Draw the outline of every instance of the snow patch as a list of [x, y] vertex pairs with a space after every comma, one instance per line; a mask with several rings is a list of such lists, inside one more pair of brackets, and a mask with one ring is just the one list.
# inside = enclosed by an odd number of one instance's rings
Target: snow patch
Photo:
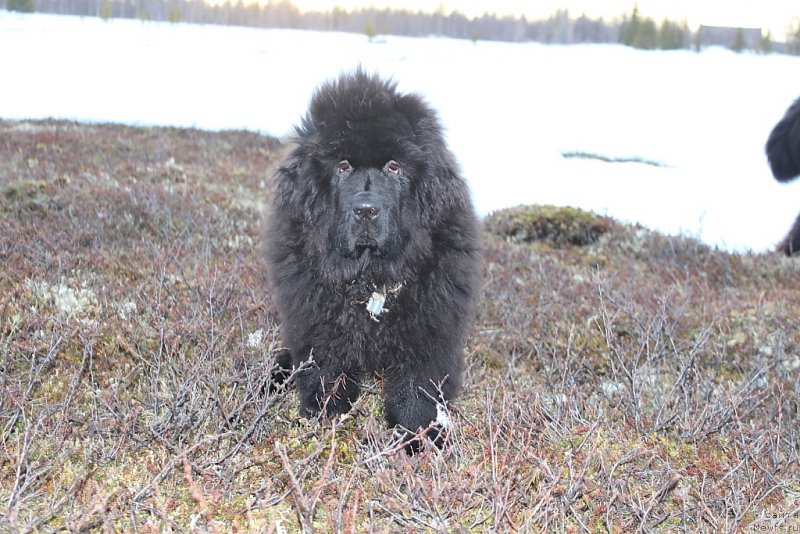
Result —
[[[5, 79], [0, 90], [0, 117], [15, 119], [56, 117], [83, 121], [221, 129], [245, 129], [285, 137], [305, 113], [310, 96], [320, 82], [359, 65], [397, 80], [401, 91], [421, 93], [440, 114], [452, 150], [470, 186], [477, 211], [483, 216], [499, 208], [532, 203], [580, 207], [670, 234], [685, 234], [730, 251], [770, 251], [789, 229], [800, 209], [800, 181], [781, 185], [772, 178], [763, 152], [768, 133], [798, 95], [800, 57], [732, 52], [716, 48], [701, 51], [644, 51], [610, 44], [554, 45], [387, 36], [379, 46], [356, 34], [166, 23], [0, 12], [0, 40], [5, 50], [3, 71], [26, 73]], [[601, 160], [621, 157], [666, 165], [609, 164]], [[563, 153], [592, 154], [598, 159], [564, 158]], [[53, 80], [70, 80], [53, 92]]]

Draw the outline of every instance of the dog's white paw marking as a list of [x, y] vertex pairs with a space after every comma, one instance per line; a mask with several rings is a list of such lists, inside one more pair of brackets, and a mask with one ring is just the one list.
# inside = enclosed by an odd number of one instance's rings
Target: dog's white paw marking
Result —
[[437, 412], [437, 416], [435, 422], [438, 425], [443, 429], [448, 429], [452, 427], [452, 422], [449, 416], [447, 409], [444, 405], [438, 403], [436, 404]]

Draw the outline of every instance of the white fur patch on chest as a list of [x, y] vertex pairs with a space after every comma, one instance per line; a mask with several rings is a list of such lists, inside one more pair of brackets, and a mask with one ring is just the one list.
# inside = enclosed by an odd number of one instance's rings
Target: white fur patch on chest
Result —
[[[403, 287], [403, 282], [399, 282], [393, 287], [387, 288], [385, 284], [379, 289], [374, 283], [373, 286], [374, 290], [366, 303], [365, 307], [371, 318], [376, 321], [380, 321], [379, 317], [384, 313], [388, 312], [388, 302], [389, 297], [396, 299], [400, 291]], [[356, 303], [364, 304], [364, 301], [356, 301]]]
[[366, 306], [367, 311], [376, 317], [379, 317], [383, 311], [383, 307], [386, 299], [385, 295], [376, 291], [377, 292], [373, 292]]

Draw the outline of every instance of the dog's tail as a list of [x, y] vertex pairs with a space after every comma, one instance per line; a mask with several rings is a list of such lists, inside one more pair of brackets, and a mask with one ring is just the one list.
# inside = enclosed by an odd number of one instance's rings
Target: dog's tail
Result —
[[769, 136], [765, 149], [773, 175], [777, 180], [782, 182], [790, 180], [800, 175], [800, 97], [788, 109], [783, 117], [775, 126]]

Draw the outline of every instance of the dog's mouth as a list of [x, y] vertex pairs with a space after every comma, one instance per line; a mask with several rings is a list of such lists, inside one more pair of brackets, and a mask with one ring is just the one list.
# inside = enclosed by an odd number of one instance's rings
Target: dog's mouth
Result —
[[355, 243], [354, 250], [356, 257], [362, 257], [368, 250], [371, 254], [378, 250], [379, 246], [377, 242], [374, 238], [367, 236], [362, 236], [357, 239]]

